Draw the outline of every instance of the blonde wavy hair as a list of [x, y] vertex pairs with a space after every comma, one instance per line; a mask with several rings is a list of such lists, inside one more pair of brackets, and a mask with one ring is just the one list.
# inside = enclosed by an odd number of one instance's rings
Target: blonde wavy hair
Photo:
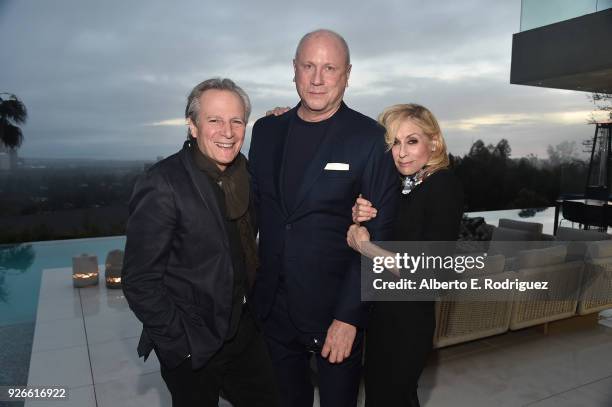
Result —
[[378, 117], [378, 122], [386, 129], [385, 138], [388, 150], [392, 149], [399, 126], [403, 121], [408, 119], [415, 123], [429, 139], [434, 149], [430, 158], [427, 164], [427, 172], [431, 174], [436, 171], [441, 169], [446, 168], [451, 164], [448, 156], [447, 147], [438, 122], [434, 115], [426, 107], [416, 104], [396, 104], [385, 109]]

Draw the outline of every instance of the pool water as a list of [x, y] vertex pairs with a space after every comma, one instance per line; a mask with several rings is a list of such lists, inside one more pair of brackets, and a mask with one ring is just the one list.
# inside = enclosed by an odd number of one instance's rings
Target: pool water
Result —
[[0, 245], [0, 385], [26, 385], [35, 325], [42, 271], [46, 269], [72, 267], [72, 257], [85, 253], [97, 256], [99, 264], [103, 264], [108, 252], [115, 249], [125, 249], [125, 236], [26, 243], [15, 245]]

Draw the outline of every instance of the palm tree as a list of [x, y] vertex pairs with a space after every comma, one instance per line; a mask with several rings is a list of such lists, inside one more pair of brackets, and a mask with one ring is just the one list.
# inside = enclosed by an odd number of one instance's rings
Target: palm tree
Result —
[[0, 93], [0, 142], [10, 149], [14, 149], [19, 148], [23, 140], [23, 135], [19, 125], [24, 124], [27, 119], [27, 111], [24, 103], [17, 98], [14, 94], [4, 93]]

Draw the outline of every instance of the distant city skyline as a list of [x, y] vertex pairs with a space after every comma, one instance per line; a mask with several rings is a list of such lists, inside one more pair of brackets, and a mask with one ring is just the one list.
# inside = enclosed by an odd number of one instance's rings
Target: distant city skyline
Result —
[[298, 41], [304, 33], [323, 26], [340, 32], [350, 44], [353, 67], [345, 99], [350, 106], [374, 118], [390, 104], [414, 102], [428, 106], [440, 120], [451, 154], [464, 155], [475, 140], [495, 144], [502, 138], [509, 140], [513, 158], [533, 154], [546, 159], [546, 147], [568, 141], [580, 142], [593, 136], [594, 127], [587, 124], [593, 107], [587, 93], [509, 85], [512, 35], [520, 29], [520, 0], [465, 0], [448, 4], [420, 1], [387, 1], [359, 4], [345, 0], [333, 2], [318, 0], [293, 4], [276, 1], [220, 3], [212, 7], [197, 1], [180, 2], [181, 7], [157, 0], [146, 2], [15, 1], [0, 1], [0, 42], [4, 57], [0, 91], [16, 94], [28, 107], [29, 121], [23, 126], [24, 140], [19, 157], [81, 158], [153, 160], [158, 156], [168, 156], [179, 149], [187, 133], [182, 116], [187, 93], [199, 81], [214, 76], [231, 77], [248, 92], [254, 106], [243, 151], [248, 149], [252, 123], [271, 107], [297, 104], [291, 61]]

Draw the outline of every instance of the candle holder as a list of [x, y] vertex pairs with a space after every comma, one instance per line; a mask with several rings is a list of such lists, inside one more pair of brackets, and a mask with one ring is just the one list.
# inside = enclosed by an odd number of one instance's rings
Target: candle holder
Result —
[[113, 250], [108, 253], [106, 258], [105, 265], [105, 279], [107, 288], [121, 288], [121, 273], [123, 264], [124, 252], [121, 250]]
[[94, 255], [83, 254], [72, 258], [73, 272], [72, 278], [73, 280], [73, 286], [79, 288], [98, 284], [99, 273], [97, 256]]

